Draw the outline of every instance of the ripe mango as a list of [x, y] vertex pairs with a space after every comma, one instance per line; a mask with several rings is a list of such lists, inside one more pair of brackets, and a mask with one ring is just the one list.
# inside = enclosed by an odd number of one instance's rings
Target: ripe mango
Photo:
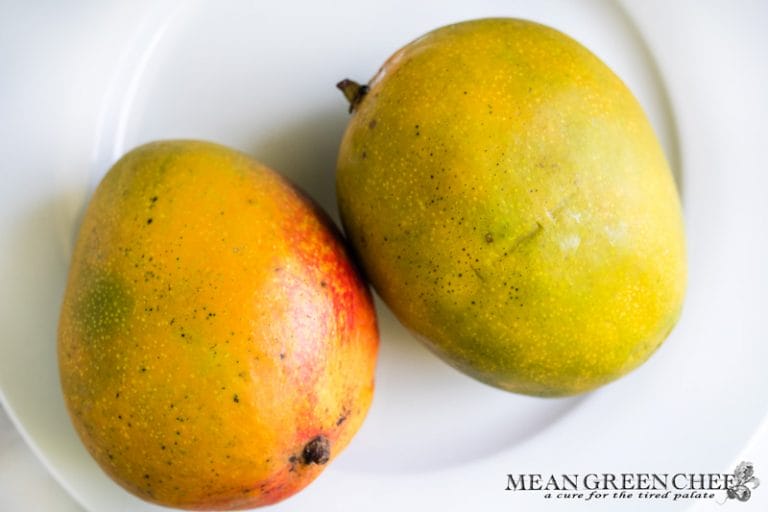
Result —
[[570, 37], [537, 23], [514, 19], [481, 19], [443, 27], [418, 38], [392, 55], [366, 86], [347, 80], [339, 83], [353, 111], [339, 151], [337, 169], [338, 204], [344, 228], [373, 286], [401, 321], [448, 363], [481, 381], [510, 391], [539, 396], [571, 395], [591, 390], [622, 376], [645, 361], [670, 333], [681, 311], [686, 279], [684, 232], [678, 193], [664, 154], [641, 107], [623, 82], [599, 59]]
[[338, 232], [319, 208], [282, 177], [243, 154], [216, 144], [196, 141], [162, 141], [138, 147], [119, 160], [101, 181], [87, 208], [74, 251], [59, 323], [58, 353], [63, 393], [77, 433], [98, 463], [120, 486], [148, 501], [186, 509], [238, 509], [270, 504], [290, 496], [309, 484], [348, 443], [360, 426], [372, 400], [378, 333], [370, 293], [347, 256]]

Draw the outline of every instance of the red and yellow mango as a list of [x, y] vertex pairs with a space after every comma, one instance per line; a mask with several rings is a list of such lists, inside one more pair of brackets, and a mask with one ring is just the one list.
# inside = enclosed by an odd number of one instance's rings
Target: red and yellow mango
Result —
[[185, 509], [229, 509], [248, 508], [277, 502], [306, 487], [349, 442], [361, 424], [372, 400], [378, 333], [370, 293], [346, 254], [338, 231], [314, 203], [283, 178], [242, 153], [211, 143], [196, 141], [161, 141], [142, 146], [126, 154], [106, 175], [95, 192], [84, 217], [73, 256], [60, 318], [58, 348], [62, 389], [77, 433], [101, 467], [125, 489], [149, 501]]

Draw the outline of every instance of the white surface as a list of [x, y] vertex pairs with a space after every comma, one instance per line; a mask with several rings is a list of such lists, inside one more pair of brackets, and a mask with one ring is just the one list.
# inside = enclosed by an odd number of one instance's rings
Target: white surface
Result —
[[[344, 101], [332, 85], [344, 76], [366, 81], [393, 50], [428, 30], [451, 21], [491, 15], [527, 17], [561, 28], [598, 54], [627, 82], [647, 109], [681, 182], [689, 245], [690, 287], [683, 318], [669, 340], [645, 366], [622, 380], [583, 398], [544, 401], [507, 394], [478, 384], [446, 367], [412, 339], [380, 304], [382, 344], [377, 393], [370, 416], [349, 449], [307, 490], [270, 510], [514, 509], [649, 509], [650, 503], [547, 503], [538, 496], [504, 493], [507, 472], [730, 472], [739, 458], [753, 459], [758, 476], [768, 465], [764, 437], [747, 446], [768, 410], [767, 342], [763, 327], [768, 256], [766, 178], [763, 152], [768, 114], [768, 5], [764, 2], [625, 2], [631, 18], [607, 1], [364, 2], [347, 0], [327, 5], [320, 2], [145, 2], [74, 2], [62, 10], [55, 1], [5, 3], [0, 23], [0, 140], [4, 165], [0, 209], [2, 307], [0, 311], [0, 397], [49, 471], [89, 510], [143, 511], [155, 509], [126, 494], [103, 475], [81, 446], [69, 424], [59, 392], [55, 356], [55, 327], [75, 226], [89, 192], [111, 163], [131, 146], [156, 138], [191, 137], [211, 139], [245, 150], [298, 182], [334, 214], [333, 172], [336, 149], [347, 118]], [[10, 431], [0, 437], [0, 510], [71, 510], [73, 505], [60, 497]], [[727, 505], [741, 509], [765, 510], [768, 490], [760, 487], [749, 503]], [[691, 503], [652, 504], [653, 509], [682, 509]]]
[[83, 512], [82, 507], [78, 505], [50, 475], [45, 468], [26, 445], [11, 423], [4, 410], [0, 406], [0, 510], [7, 512], [43, 511], [52, 512]]

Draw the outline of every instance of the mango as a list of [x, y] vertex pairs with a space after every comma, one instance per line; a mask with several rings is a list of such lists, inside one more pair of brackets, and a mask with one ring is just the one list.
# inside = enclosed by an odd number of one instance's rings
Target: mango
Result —
[[365, 86], [346, 79], [338, 84], [350, 101], [352, 113], [339, 150], [336, 181], [339, 211], [345, 230], [373, 286], [401, 322], [449, 364], [483, 382], [509, 391], [537, 396], [563, 396], [587, 392], [614, 380], [645, 362], [672, 330], [681, 312], [686, 282], [686, 255], [681, 208], [673, 176], [652, 127], [637, 100], [619, 78], [593, 54], [571, 38], [551, 28], [525, 20], [497, 18], [468, 21], [439, 28], [411, 42], [393, 54]]
[[339, 232], [317, 206], [285, 179], [244, 154], [216, 144], [199, 141], [161, 141], [141, 146], [125, 155], [106, 174], [90, 200], [76, 242], [62, 306], [58, 334], [58, 356], [63, 394], [75, 428], [87, 449], [111, 478], [135, 495], [158, 504], [187, 509], [240, 509], [275, 503], [303, 489], [344, 449], [360, 426], [372, 400], [378, 333], [370, 293], [347, 254]]

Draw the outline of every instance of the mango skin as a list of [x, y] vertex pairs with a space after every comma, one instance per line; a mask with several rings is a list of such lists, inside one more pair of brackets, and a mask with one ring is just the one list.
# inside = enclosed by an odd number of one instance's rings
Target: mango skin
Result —
[[398, 318], [444, 360], [476, 379], [505, 390], [537, 396], [566, 396], [589, 391], [622, 376], [645, 361], [669, 334], [681, 312], [686, 282], [686, 262], [682, 216], [675, 184], [657, 139], [640, 105], [619, 78], [587, 49], [555, 29], [518, 19], [482, 19], [446, 26], [420, 37], [393, 54], [369, 83], [369, 89], [356, 106], [340, 146], [337, 168], [337, 196], [342, 223], [371, 283]]
[[204, 510], [249, 508], [277, 502], [304, 488], [346, 446], [363, 421], [372, 398], [378, 335], [371, 295], [348, 258], [337, 230], [315, 205], [280, 176], [245, 155], [216, 144], [193, 141], [163, 141], [138, 147], [116, 163], [96, 189], [80, 228], [61, 311], [58, 339], [58, 353], [63, 393], [76, 430], [92, 456], [117, 483], [143, 499], [173, 507]]

